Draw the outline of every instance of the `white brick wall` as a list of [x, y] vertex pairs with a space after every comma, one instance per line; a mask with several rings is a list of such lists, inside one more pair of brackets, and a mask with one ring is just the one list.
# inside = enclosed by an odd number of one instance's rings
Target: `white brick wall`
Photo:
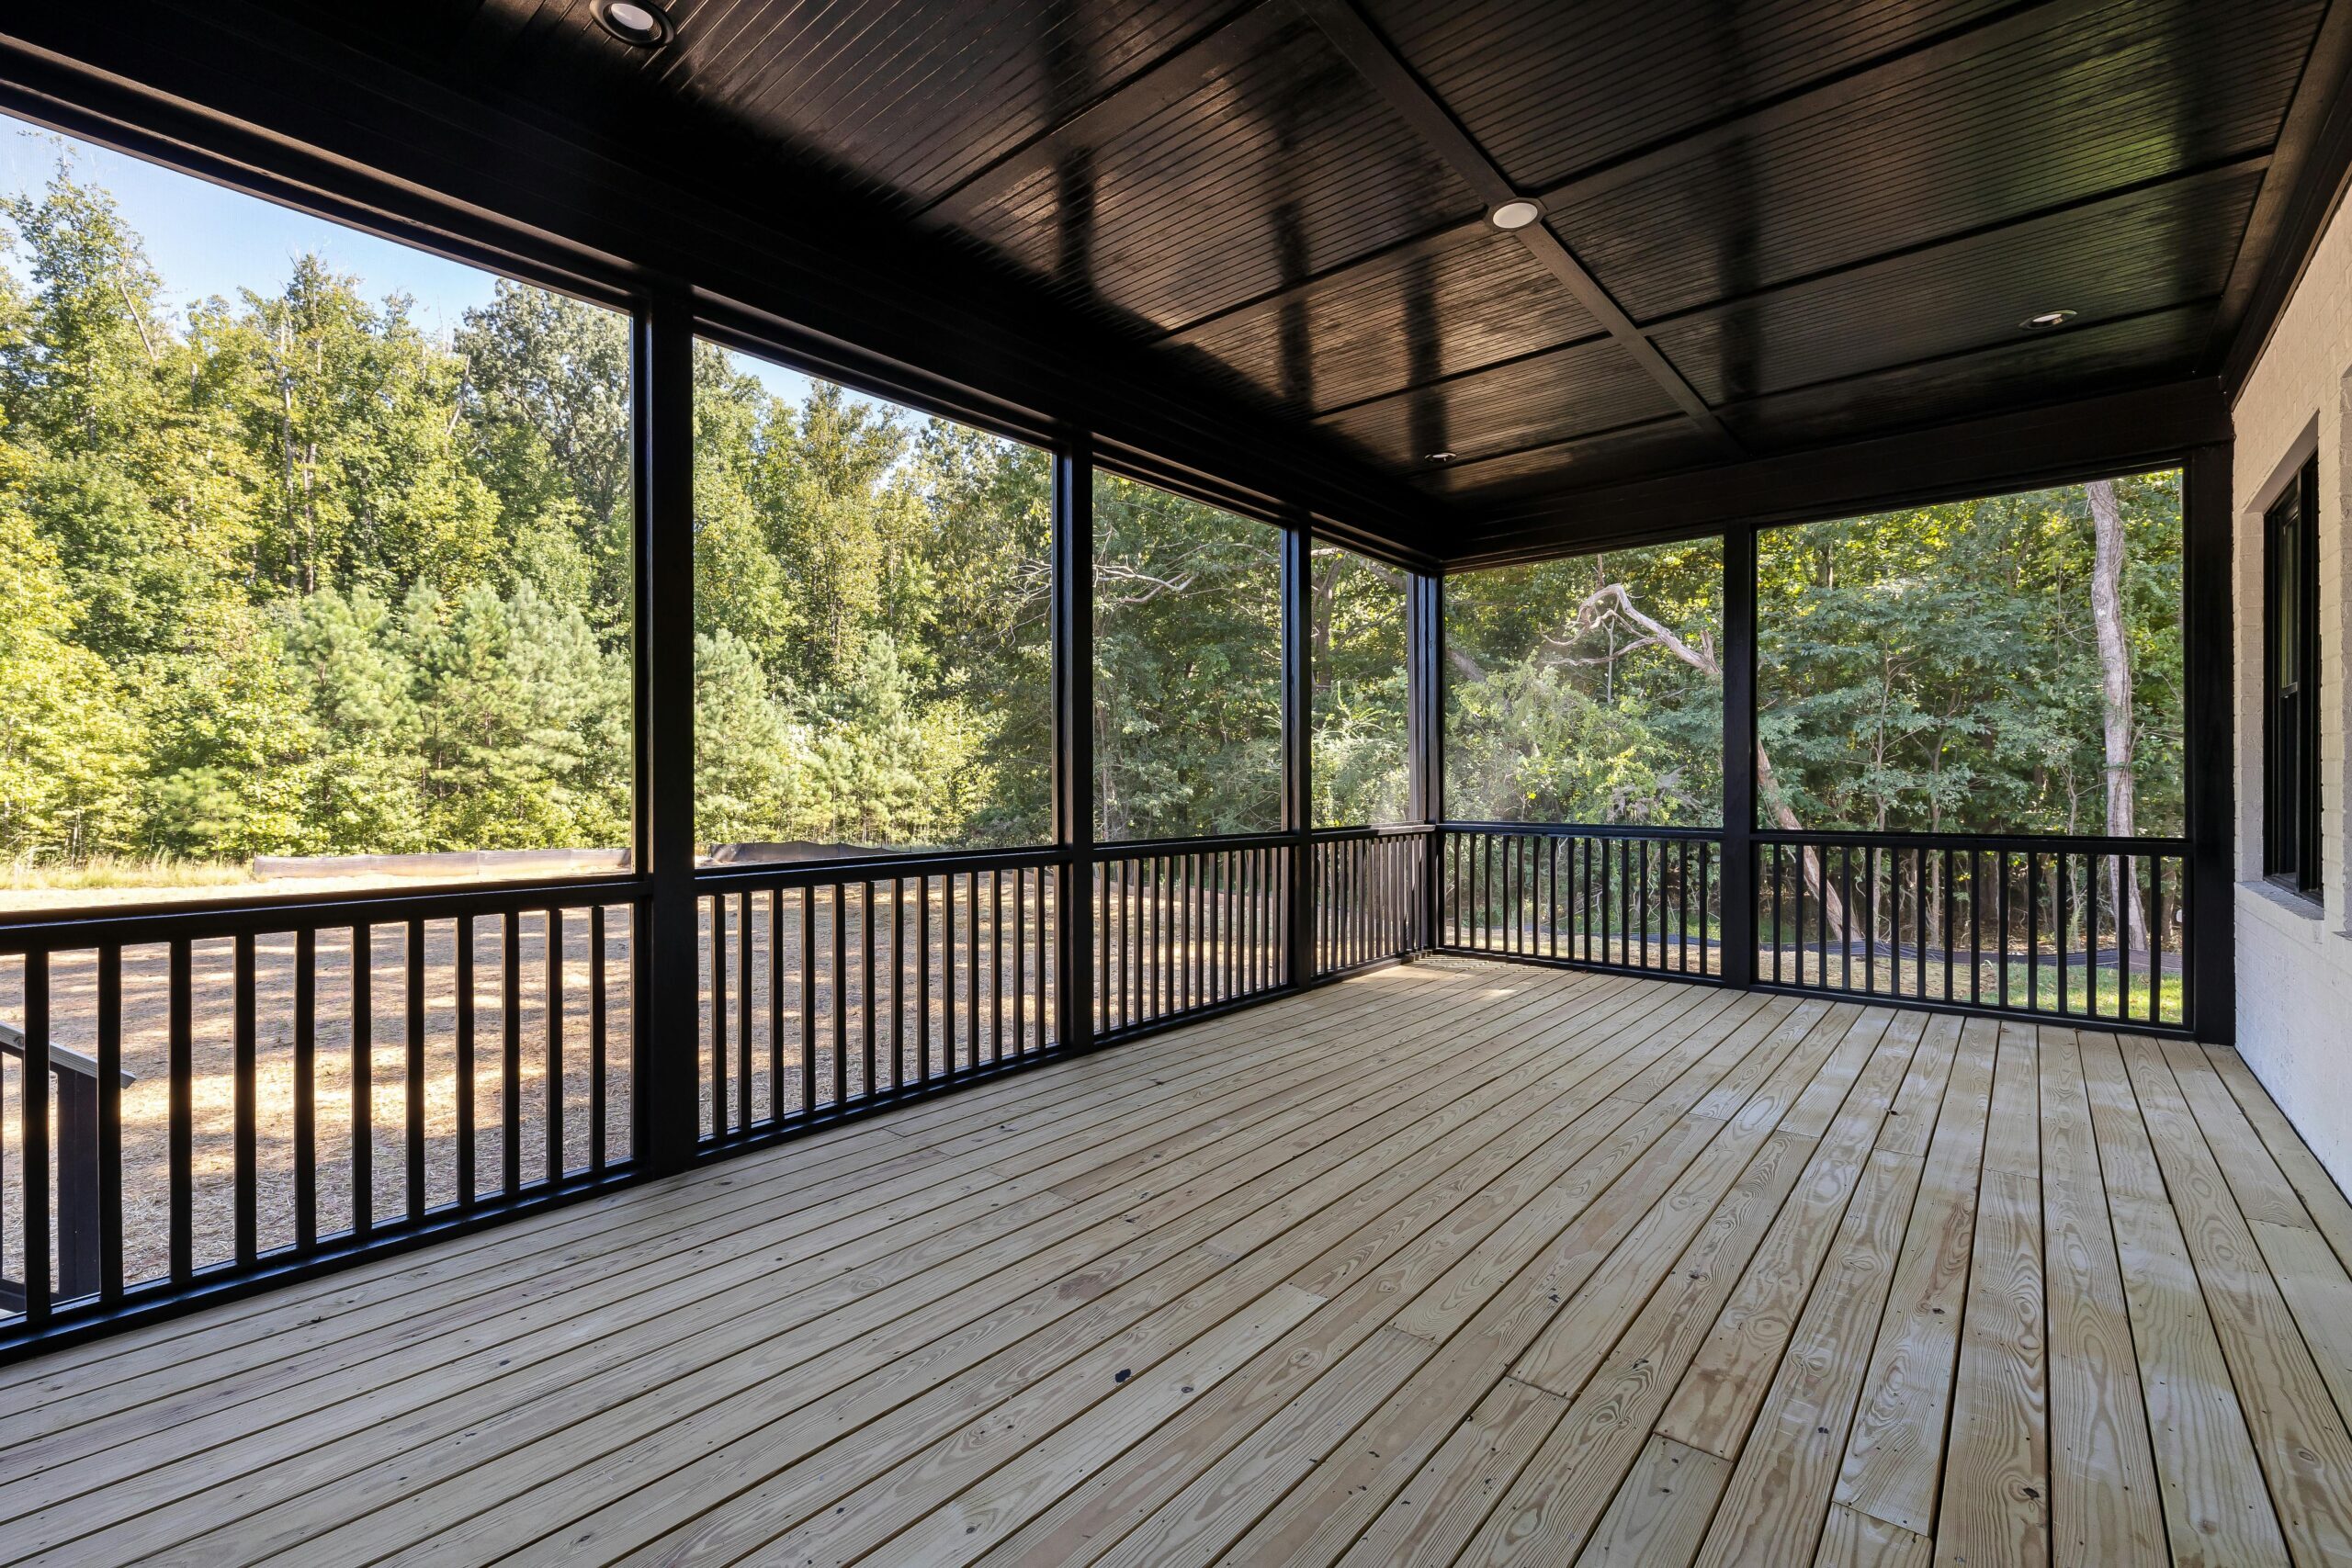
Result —
[[[2352, 843], [2346, 833], [2347, 701], [2351, 701], [2352, 596], [2347, 591], [2346, 519], [2352, 499], [2352, 217], [2340, 209], [2234, 406], [2237, 796], [2237, 1024], [2240, 1051], [2339, 1182], [2352, 1188]], [[2261, 704], [2263, 588], [2260, 513], [2283, 465], [2297, 455], [2314, 424], [2319, 468], [2324, 910], [2277, 895], [2259, 883], [2262, 839]]]

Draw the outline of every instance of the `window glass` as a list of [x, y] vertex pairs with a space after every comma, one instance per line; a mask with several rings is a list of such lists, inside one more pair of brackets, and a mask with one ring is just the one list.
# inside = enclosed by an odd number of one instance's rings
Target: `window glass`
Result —
[[1704, 539], [1449, 576], [1444, 584], [1445, 814], [1456, 821], [1711, 826], [1721, 822], [1722, 541]]
[[1758, 546], [1758, 806], [1760, 825], [1785, 829], [2169, 835], [2182, 830], [2181, 474], [2166, 471], [1765, 531]]
[[1051, 838], [1051, 460], [1046, 452], [703, 343], [695, 363], [696, 828], [706, 852], [721, 863], [838, 858], [874, 852], [1024, 846]]
[[2320, 886], [2318, 670], [2320, 666], [2316, 530], [2317, 459], [2314, 456], [2266, 513], [2266, 671], [2264, 807], [2264, 874], [2296, 893], [2314, 893]]
[[633, 831], [629, 328], [622, 314], [430, 255], [83, 143], [18, 130], [0, 137], [0, 902], [17, 908], [621, 869]]
[[1281, 822], [1281, 536], [1275, 528], [1159, 489], [1098, 470], [1094, 479], [1095, 812], [1098, 836], [1105, 841], [1273, 830]]
[[1311, 558], [1313, 744], [1310, 773], [1317, 827], [1379, 825], [1404, 821], [1409, 809], [1407, 636], [1408, 573], [1335, 546], [1317, 545]]

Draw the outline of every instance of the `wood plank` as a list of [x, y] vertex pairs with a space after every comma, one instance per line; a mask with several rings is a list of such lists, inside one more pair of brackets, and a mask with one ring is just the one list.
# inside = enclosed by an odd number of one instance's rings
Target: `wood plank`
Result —
[[2203, 1051], [2188, 1042], [2172, 1041], [2158, 1044], [2178, 1092], [2189, 1107], [2209, 1151], [2226, 1177], [2235, 1206], [2248, 1222], [2311, 1229], [2312, 1222], [2297, 1193], [2219, 1077]]
[[1708, 1520], [1731, 1472], [1729, 1461], [1653, 1434], [1576, 1562], [1577, 1568], [1682, 1568], [1699, 1548]]
[[1834, 1497], [1849, 1506], [1923, 1536], [1932, 1529], [1974, 1235], [1975, 1213], [1999, 1030], [1990, 1020], [1973, 1019], [1964, 1026], [1926, 1156], [1923, 1175], [1870, 1363], [1862, 1407], [1856, 1416]]
[[1873, 1154], [1841, 1224], [1830, 1258], [1801, 1316], [1695, 1561], [1702, 1568], [1735, 1568], [1809, 1562], [1816, 1549], [1866, 1369], [1924, 1163], [1920, 1157], [1881, 1151]]
[[2352, 1421], [2352, 1281], [2318, 1232], [2303, 1227], [2281, 1227], [2253, 1221], [2252, 1225], [2266, 1265], [2275, 1278], [2320, 1372], [2334, 1396], [2339, 1416]]
[[[771, 1562], [1662, 1563], [2289, 1563], [2345, 1558], [2352, 1483], [2352, 1213], [2234, 1054], [2139, 1038], [1463, 960], [1379, 972], [1155, 1042], [1068, 1062], [508, 1228], [0, 1375], [0, 1561], [157, 1564]], [[1939, 1418], [1906, 1409], [1897, 1440], [1867, 1432], [1883, 1375], [1920, 1343], [1919, 1385], [1945, 1368]], [[1843, 1501], [1848, 1464], [1867, 1449], [1881, 1498], [1926, 1489], [1926, 1521]], [[1949, 1325], [1910, 1320], [1951, 1296], [1953, 1236], [1963, 1257]]]
[[[1624, 1112], [1603, 1103], [1561, 1125], [1530, 1101], [1487, 1152], [1477, 1155], [1458, 1173], [1466, 1179], [1475, 1171], [1498, 1181], [1523, 1183], [1512, 1196], [1507, 1190], [1483, 1204], [1487, 1228], [1501, 1223], [1525, 1197], [1555, 1178], [1560, 1168], [1597, 1143]], [[1392, 1200], [1374, 1184], [1299, 1229], [1255, 1216], [1202, 1248], [1207, 1255], [1237, 1250], [1247, 1257], [1250, 1269], [1272, 1268], [1278, 1277], [1317, 1253], [1334, 1250], [1334, 1237], [1352, 1224], [1384, 1224], [1383, 1207]], [[777, 1473], [738, 1499], [736, 1506], [694, 1531], [695, 1551], [741, 1550], [793, 1522], [789, 1508], [813, 1506], [825, 1499], [799, 1491], [800, 1474], [820, 1472], [831, 1481], [842, 1476], [842, 1464], [813, 1454], [805, 1464]], [[1395, 1262], [1359, 1281], [1353, 1294], [1393, 1304], [1400, 1286], [1442, 1269], [1452, 1256], [1442, 1235], [1399, 1253]], [[1689, 1037], [1678, 1048], [1703, 1055], [1713, 1033], [1730, 1030], [1720, 1005], [1701, 1006], [1657, 1032], [1661, 1040]], [[1458, 1203], [1479, 1202], [1478, 1181], [1438, 1182], [1439, 1195], [1451, 1200], [1424, 1210], [1408, 1200], [1396, 1206], [1420, 1212], [1423, 1225], [1435, 1225]], [[1170, 1423], [1168, 1431], [1189, 1430], [1196, 1420], [1215, 1419], [1232, 1394], [1223, 1389]], [[1629, 1070], [1621, 1061], [1579, 1082], [1562, 1108], [1590, 1103], [1590, 1095], [1612, 1083], [1615, 1071]], [[890, 1461], [895, 1447], [863, 1436], [852, 1444], [856, 1465]], [[1117, 1472], [1123, 1484], [1140, 1485], [1149, 1464], [1139, 1461]], [[1413, 1234], [1390, 1229], [1387, 1246], [1404, 1248]], [[1247, 1377], [1227, 1387], [1255, 1392], [1261, 1382]], [[1444, 1171], [1442, 1158], [1430, 1168], [1431, 1178]], [[1310, 1376], [1329, 1359], [1307, 1367]]]
[[2242, 1394], [2242, 1407], [2290, 1550], [2300, 1564], [2352, 1562], [2352, 1432], [2347, 1432], [2222, 1173], [2154, 1041], [2123, 1035], [2119, 1043], [2225, 1359]]
[[[821, 1224], [842, 1224], [865, 1213], [876, 1229], [936, 1214], [943, 1188], [1000, 1158], [1034, 1157], [1041, 1145], [1140, 1109], [1131, 1073], [1091, 1098], [1080, 1095], [1047, 1123], [981, 1118], [982, 1141], [951, 1161], [939, 1143], [915, 1149], [879, 1135], [888, 1120], [866, 1122], [850, 1155], [831, 1159], [811, 1147], [803, 1170], [774, 1151], [745, 1159], [742, 1175], [684, 1203], [673, 1188], [645, 1189], [492, 1235], [512, 1237], [513, 1260], [495, 1269], [454, 1274], [436, 1253], [401, 1273], [397, 1295], [370, 1280], [356, 1312], [319, 1311], [247, 1338], [245, 1318], [221, 1325], [222, 1343], [194, 1336], [173, 1339], [174, 1358], [140, 1377], [87, 1389], [44, 1379], [29, 1410], [0, 1399], [9, 1427], [43, 1438], [28, 1463], [0, 1453], [0, 1477], [67, 1463], [131, 1435], [147, 1434], [224, 1407], [221, 1384], [243, 1402], [291, 1387], [297, 1371], [309, 1382], [398, 1352], [407, 1371], [426, 1341], [528, 1302], [574, 1289], [613, 1292], [608, 1280], [742, 1232], [742, 1215], [754, 1212], [780, 1235], [806, 1235]], [[1182, 1049], [1156, 1075], [1150, 1097], [1171, 1108], [1204, 1086], [1220, 1089], [1283, 1059], [1265, 1042], [1242, 1035], [1190, 1063]], [[1408, 1007], [1368, 1036], [1346, 1010], [1335, 1029], [1303, 1029], [1292, 1045], [1297, 1057], [1339, 1060], [1409, 1029], [1424, 1012]], [[55, 1434], [112, 1415], [122, 1416], [111, 1427], [60, 1441]], [[560, 1269], [545, 1267], [544, 1248], [572, 1236]], [[1001, 1193], [1020, 1192], [1028, 1174], [1016, 1169], [990, 1186]], [[1439, 994], [1423, 999], [1430, 1017], [1456, 999]], [[965, 1138], [976, 1128], [958, 1119], [941, 1129]], [[335, 1355], [297, 1359], [300, 1350], [329, 1347]], [[797, 1213], [808, 1222], [795, 1228], [781, 1223]]]
[[[1736, 1460], [1846, 1213], [1885, 1118], [1870, 1115], [1869, 1124], [1831, 1135], [1762, 1243], [1747, 1275], [1719, 1315], [1657, 1424], [1659, 1433], [1728, 1460]], [[1873, 1026], [1880, 1032], [1871, 1062], [1858, 1080], [1852, 1101], [1863, 1108], [1883, 1105], [1899, 1090], [1908, 1095], [1914, 1077], [1916, 1031], [1908, 1037], [1885, 1028], [1888, 1014], [1869, 1015], [1855, 1027]], [[1951, 1055], [1945, 1052], [1932, 1077], [1934, 1099], [1939, 1100]]]
[[2301, 1201], [2308, 1214], [2346, 1268], [2352, 1269], [2352, 1201], [2348, 1201], [2236, 1051], [2224, 1046], [2206, 1046], [2207, 1059], [2256, 1132], [2271, 1157]]
[[2043, 1224], [2048, 1300], [2052, 1545], [2055, 1568], [2099, 1568], [2117, 1562], [2162, 1562], [2165, 1550], [2162, 1505], [2138, 1380], [2130, 1324], [2076, 1037], [2072, 1030], [2045, 1028], [2040, 1032]]
[[[1585, 1546], [1640, 1459], [1658, 1414], [1767, 1227], [1815, 1150], [1810, 1141], [1775, 1134], [1725, 1197], [1696, 1242], [1652, 1279], [1654, 1295], [1589, 1382], [1577, 1370], [1561, 1381], [1577, 1382], [1581, 1393], [1483, 1523], [1466, 1521], [1476, 1532], [1455, 1560], [1468, 1565], [1525, 1559], [1568, 1562]], [[1694, 1549], [1705, 1521], [1671, 1521], [1672, 1501], [1651, 1495], [1637, 1505], [1644, 1535], [1673, 1540], [1687, 1534]], [[1519, 1364], [1559, 1367], [1543, 1355], [1542, 1337]], [[1355, 1555], [1363, 1562], [1379, 1562], [1374, 1529]], [[1572, 1306], [1554, 1320], [1553, 1328], [1580, 1316]], [[1727, 1473], [1729, 1465], [1709, 1455]]]
[[2002, 1024], [1953, 1401], [1948, 1458], [1935, 1533], [1937, 1562], [1953, 1565], [2046, 1564], [2050, 1562], [2046, 1371], [2038, 1117], [2039, 1064], [2031, 1025]]
[[[1239, 1561], [1338, 1555], [1406, 1483], [1551, 1317], [1641, 1217], [1644, 1195], [1668, 1185], [1725, 1126], [1684, 1114], [1713, 1085], [1687, 1075], [1672, 1094], [1627, 1124], [1643, 1142], [1625, 1141], [1596, 1155], [1606, 1162], [1583, 1184], [1599, 1193], [1563, 1231], [1550, 1215], [1531, 1225], [1513, 1225], [1508, 1246], [1526, 1261], [1493, 1296], [1443, 1338], [1440, 1352], [1253, 1527], [1247, 1517], [1230, 1519], [1225, 1528], [1249, 1533], [1229, 1550]], [[1455, 1288], [1439, 1299], [1434, 1285], [1417, 1300], [1440, 1313], [1431, 1324], [1457, 1317], [1469, 1304]], [[1220, 1462], [1220, 1468], [1250, 1463], [1253, 1453], [1247, 1444]], [[1746, 1070], [1770, 1047], [1758, 1045], [1728, 1071]], [[1213, 1467], [1197, 1485], [1221, 1485], [1220, 1470]], [[1482, 1277], [1492, 1278], [1501, 1270], [1481, 1267]]]
[[[2108, 1199], [2172, 1554], [2175, 1563], [2281, 1565], [2290, 1560], [2245, 1420], [2174, 1213], [2168, 1203], [2110, 1187]], [[2152, 1171], [2155, 1159], [2113, 1036], [2083, 1032], [2077, 1038], [2105, 1170]]]
[[[855, 1254], [838, 1251], [809, 1262], [807, 1284], [790, 1269], [773, 1273], [764, 1258], [738, 1246], [732, 1261], [659, 1292], [636, 1311], [661, 1312], [666, 1301], [698, 1302], [718, 1322], [707, 1331], [636, 1355], [628, 1336], [614, 1336], [611, 1313], [603, 1310], [534, 1337], [535, 1348], [565, 1352], [545, 1356], [525, 1373], [501, 1366], [491, 1382], [578, 1400], [612, 1400], [599, 1390], [619, 1379], [623, 1389], [668, 1389], [698, 1367], [716, 1366], [735, 1347], [766, 1344], [797, 1321], [821, 1326], [794, 1337], [798, 1359], [924, 1305], [927, 1296], [878, 1291], [891, 1278], [925, 1275], [949, 1292], [1011, 1262], [1048, 1277], [1082, 1259], [1100, 1242], [1128, 1238], [1117, 1211], [1127, 1196], [1121, 1191], [1071, 1205], [1046, 1194], [993, 1209], [911, 1247], [891, 1247], [892, 1233], [876, 1236], [874, 1263], [897, 1255], [896, 1272], [871, 1272]], [[365, 1494], [330, 1466], [344, 1453], [364, 1464], [382, 1444], [382, 1423], [363, 1418], [376, 1401], [368, 1395], [340, 1408], [300, 1417], [237, 1445], [248, 1465], [257, 1446], [264, 1454], [297, 1455], [317, 1485], [338, 1478], [338, 1495], [350, 1501]], [[469, 1377], [461, 1374], [439, 1398], [435, 1419], [473, 1450], [511, 1427], [553, 1416], [563, 1408], [512, 1394], [500, 1419], [484, 1424], [464, 1392]], [[1188, 1163], [1210, 1169], [1244, 1147], [1265, 1145], [1287, 1129], [1279, 1095], [1259, 1108], [1272, 1113], [1225, 1126], [1226, 1148], [1209, 1144]], [[1362, 1085], [1339, 1082], [1313, 1093], [1351, 1114], [1377, 1112], [1384, 1101], [1361, 1095], [1383, 1081], [1377, 1073]], [[1442, 1080], [1450, 1075], [1413, 1045], [1396, 1050], [1391, 1072]], [[198, 1456], [130, 1484], [140, 1492], [220, 1462], [215, 1456]], [[187, 1520], [166, 1511], [148, 1515], [106, 1538], [180, 1529]], [[415, 1378], [390, 1391], [408, 1409], [436, 1395], [432, 1382]], [[245, 1495], [285, 1500], [290, 1477], [279, 1471], [269, 1488], [229, 1489], [217, 1501]], [[273, 1504], [296, 1536], [311, 1527], [295, 1518], [301, 1507], [288, 1500]], [[434, 1428], [411, 1418], [396, 1429], [411, 1444], [430, 1437]], [[1197, 1123], [1214, 1122], [1219, 1101], [1191, 1112]], [[1089, 1144], [1111, 1154], [1118, 1145], [1097, 1135]], [[409, 1485], [406, 1464], [390, 1470], [398, 1484]], [[474, 1358], [480, 1366], [501, 1354], [493, 1346]], [[792, 1313], [779, 1304], [797, 1282]], [[1162, 1171], [1172, 1185], [1182, 1186], [1182, 1171]], [[737, 1306], [729, 1292], [764, 1303]], [[1090, 1234], [1079, 1223], [1089, 1214], [1098, 1222]], [[140, 1534], [141, 1550], [154, 1550], [150, 1534]]]
[[1934, 1544], [1929, 1539], [1835, 1503], [1829, 1510], [1814, 1568], [1926, 1568], [1933, 1560]]

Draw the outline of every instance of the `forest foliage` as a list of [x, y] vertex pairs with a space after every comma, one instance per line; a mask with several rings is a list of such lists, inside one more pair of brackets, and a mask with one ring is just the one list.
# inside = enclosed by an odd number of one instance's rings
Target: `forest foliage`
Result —
[[[617, 312], [509, 280], [447, 334], [425, 331], [410, 302], [301, 256], [283, 280], [169, 311], [169, 292], [111, 197], [71, 165], [0, 209], [11, 248], [0, 277], [0, 863], [613, 846], [629, 842], [633, 805], [633, 512], [628, 324]], [[728, 350], [699, 344], [695, 359], [696, 832], [707, 843], [788, 840], [900, 848], [1036, 843], [1051, 836], [1050, 460], [1038, 449], [814, 381], [799, 400], [779, 398]], [[1105, 475], [1098, 482], [1097, 814], [1112, 837], [1262, 829], [1278, 815], [1280, 682], [1277, 531], [1168, 492]], [[1401, 810], [1404, 718], [1401, 578], [1329, 551], [1320, 558], [1318, 723], [1335, 758], [1320, 797], [1336, 821]]]
[[[307, 255], [279, 283], [166, 310], [166, 288], [108, 195], [67, 164], [0, 209], [11, 251], [0, 278], [0, 863], [626, 845], [633, 820], [633, 534], [628, 331], [621, 314], [510, 280], [445, 334]], [[1051, 833], [1051, 460], [1037, 448], [820, 383], [781, 399], [728, 350], [703, 343], [695, 357], [696, 828], [703, 841], [978, 847], [1044, 842]], [[1760, 818], [1813, 828], [2177, 832], [2181, 817], [2180, 491], [2176, 471], [1765, 532], [1758, 553]], [[1721, 542], [1704, 539], [1455, 576], [1446, 581], [1446, 784], [1454, 818], [1708, 825], [1720, 820]], [[1280, 547], [1276, 529], [1135, 480], [1095, 478], [1095, 814], [1106, 840], [1266, 830], [1280, 823]], [[1395, 821], [1407, 810], [1404, 574], [1327, 545], [1311, 556], [1314, 811], [1320, 826]]]
[[[1823, 829], [2176, 834], [2182, 830], [2183, 677], [2180, 474], [2166, 471], [1763, 531], [1758, 547], [1758, 825]], [[1450, 577], [1446, 585], [1447, 812], [1463, 819], [1713, 825], [1721, 820], [1722, 546], [1704, 539]], [[2103, 647], [2098, 597], [2098, 505], [2114, 524], [2113, 647]], [[2110, 665], [2125, 700], [2109, 700]], [[2115, 772], [2132, 787], [2110, 795]]]

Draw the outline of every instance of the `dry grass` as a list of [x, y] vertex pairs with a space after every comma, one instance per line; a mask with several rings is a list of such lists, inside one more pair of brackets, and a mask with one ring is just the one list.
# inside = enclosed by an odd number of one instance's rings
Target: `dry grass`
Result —
[[71, 863], [10, 862], [0, 874], [0, 890], [9, 894], [50, 894], [99, 890], [166, 892], [251, 885], [254, 880], [244, 864], [187, 860], [168, 856], [142, 857], [99, 856]]

